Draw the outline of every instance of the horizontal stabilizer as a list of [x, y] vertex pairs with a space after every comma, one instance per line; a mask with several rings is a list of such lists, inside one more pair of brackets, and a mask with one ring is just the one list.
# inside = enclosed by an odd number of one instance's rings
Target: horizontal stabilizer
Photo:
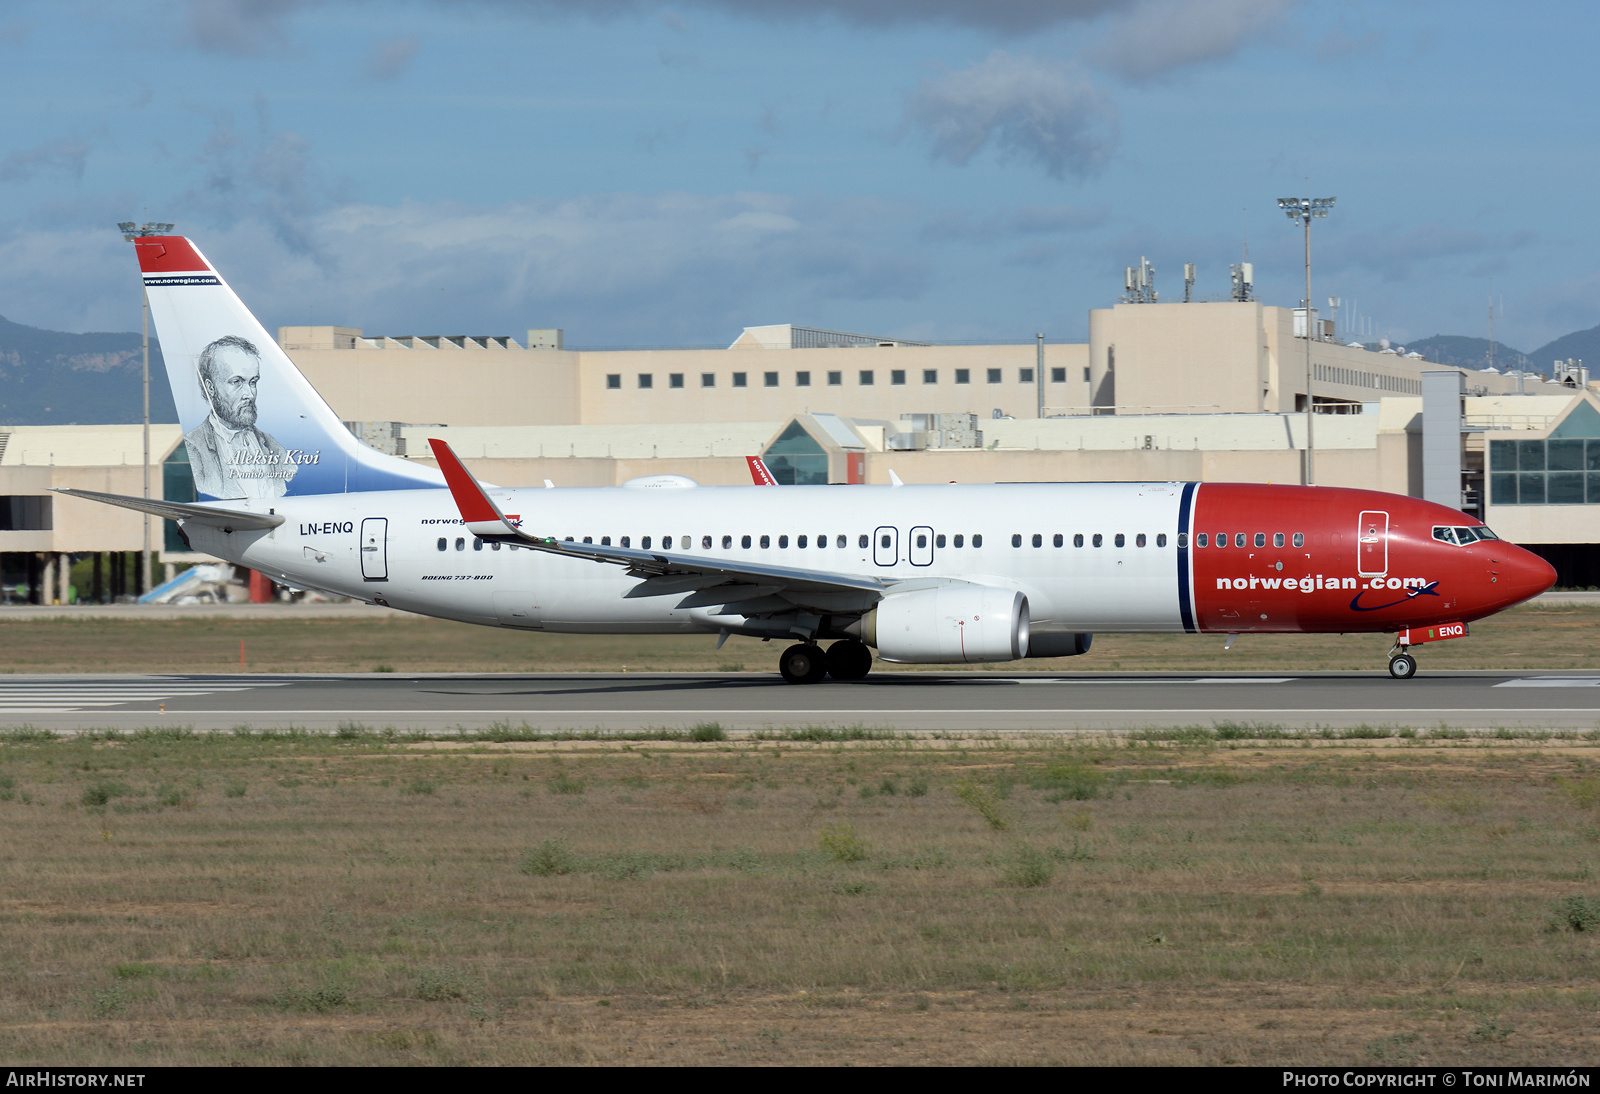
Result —
[[285, 523], [285, 517], [274, 514], [265, 514], [185, 503], [66, 488], [54, 488], [55, 492], [134, 510], [177, 521], [194, 522], [220, 527], [225, 531], [270, 529]]

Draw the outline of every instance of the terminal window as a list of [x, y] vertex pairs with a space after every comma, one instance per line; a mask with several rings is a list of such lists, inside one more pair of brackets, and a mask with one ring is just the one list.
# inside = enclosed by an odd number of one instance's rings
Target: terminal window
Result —
[[906, 370], [891, 370], [891, 385], [904, 385], [906, 382]]
[[827, 382], [829, 386], [842, 386], [842, 371], [829, 371], [827, 374]]
[[1002, 382], [1002, 370], [997, 368], [992, 368], [987, 370], [987, 382], [991, 384], [997, 384]]
[[[1561, 505], [1600, 504], [1600, 440], [1569, 436], [1543, 440], [1494, 440], [1490, 442], [1489, 486], [1491, 503], [1497, 505]], [[1564, 431], [1583, 409], [1581, 405], [1556, 431]]]
[[674, 389], [680, 389], [684, 387], [684, 374], [680, 373], [673, 373], [669, 375], [669, 386]]
[[702, 388], [710, 388], [715, 386], [715, 373], [701, 373], [701, 384]]
[[809, 371], [800, 371], [796, 373], [795, 381], [796, 387], [808, 387], [811, 383], [811, 375]]
[[638, 374], [638, 387], [641, 389], [649, 389], [653, 388], [653, 374], [646, 373]]
[[872, 386], [874, 383], [874, 370], [861, 370], [859, 373], [859, 384], [862, 386]]
[[747, 374], [743, 372], [734, 372], [731, 377], [732, 381], [732, 386], [736, 388], [742, 388], [747, 387]]
[[1089, 367], [1083, 367], [1083, 382], [1089, 383], [1091, 379], [1091, 372]]
[[1030, 368], [1019, 369], [1019, 382], [1026, 383], [1030, 383], [1034, 382], [1034, 369]]
[[922, 382], [925, 384], [936, 384], [938, 381], [938, 375], [937, 370], [931, 369], [925, 369], [922, 373]]
[[613, 390], [621, 388], [621, 378], [620, 374], [607, 374], [606, 379], [606, 387]]
[[53, 498], [41, 496], [0, 496], [0, 531], [45, 531], [53, 529]]
[[764, 372], [764, 386], [771, 388], [779, 386], [779, 374], [776, 372]]
[[970, 383], [970, 369], [955, 369], [954, 382], [958, 385], [966, 385]]
[[1067, 368], [1052, 368], [1050, 378], [1052, 383], [1065, 383], [1067, 380]]

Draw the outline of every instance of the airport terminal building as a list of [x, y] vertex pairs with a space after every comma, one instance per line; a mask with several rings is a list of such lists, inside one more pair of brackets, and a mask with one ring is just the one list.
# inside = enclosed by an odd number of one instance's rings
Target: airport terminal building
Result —
[[[762, 454], [781, 483], [943, 482], [1188, 480], [1299, 483], [1305, 475], [1309, 367], [1317, 485], [1375, 488], [1444, 502], [1471, 512], [1554, 562], [1565, 585], [1600, 585], [1600, 406], [1581, 367], [1547, 377], [1462, 370], [1395, 349], [1340, 344], [1327, 323], [1298, 311], [1250, 301], [1122, 304], [1089, 312], [1089, 342], [941, 345], [791, 325], [748, 328], [720, 347], [602, 350], [565, 348], [561, 330], [529, 330], [523, 342], [506, 335], [370, 335], [353, 326], [280, 327], [279, 343], [356, 435], [377, 449], [430, 465], [427, 437], [444, 437], [482, 480], [501, 484], [614, 485], [648, 474], [678, 473], [710, 485], [749, 482], [745, 456]], [[82, 598], [130, 593], [126, 554], [141, 547], [141, 516], [47, 493], [53, 485], [141, 494], [142, 446], [139, 426], [0, 428], [0, 581], [40, 601], [68, 599], [67, 557], [104, 556], [105, 578], [75, 592]], [[151, 490], [174, 501], [194, 497], [178, 427], [152, 427]], [[169, 527], [154, 534], [163, 562], [196, 561]]]

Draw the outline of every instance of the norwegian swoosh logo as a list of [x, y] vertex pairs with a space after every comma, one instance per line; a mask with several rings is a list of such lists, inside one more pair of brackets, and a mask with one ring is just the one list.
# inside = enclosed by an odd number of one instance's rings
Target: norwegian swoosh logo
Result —
[[1424, 595], [1438, 596], [1437, 587], [1439, 581], [1433, 581], [1424, 586], [1407, 591], [1401, 598], [1384, 604], [1364, 606], [1360, 603], [1361, 598], [1367, 590], [1363, 590], [1350, 602], [1350, 609], [1354, 611], [1375, 611], [1400, 605], [1406, 603], [1417, 596]]

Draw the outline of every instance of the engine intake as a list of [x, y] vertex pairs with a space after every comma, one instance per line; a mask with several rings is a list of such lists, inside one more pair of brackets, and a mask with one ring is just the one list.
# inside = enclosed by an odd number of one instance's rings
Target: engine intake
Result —
[[1014, 660], [1027, 656], [1029, 645], [1029, 608], [1026, 596], [1019, 591], [972, 585], [950, 585], [891, 594], [848, 629], [878, 650], [885, 661], [908, 663], [970, 663]]

